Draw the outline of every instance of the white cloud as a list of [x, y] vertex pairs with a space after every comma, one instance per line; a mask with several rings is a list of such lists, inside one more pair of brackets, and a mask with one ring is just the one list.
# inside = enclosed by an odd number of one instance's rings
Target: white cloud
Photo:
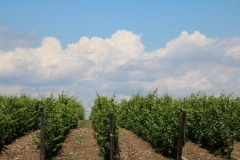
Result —
[[190, 55], [200, 51], [199, 50], [203, 51], [207, 51], [211, 46], [213, 44], [218, 40], [216, 39], [208, 38], [204, 35], [199, 32], [200, 31], [195, 31], [194, 33], [190, 35], [185, 31], [183, 31], [179, 37], [175, 39], [174, 39], [167, 43], [165, 48], [164, 49], [160, 48], [160, 49], [153, 52], [154, 56], [164, 57], [169, 56], [175, 56], [180, 57]]
[[63, 49], [59, 40], [53, 37], [47, 37], [42, 39], [41, 46], [34, 48], [28, 48], [18, 47], [10, 51], [0, 50], [0, 81], [1, 93], [7, 93], [20, 92], [20, 90], [25, 90], [36, 96], [40, 93], [49, 94], [53, 90], [59, 91], [64, 88], [69, 92], [73, 94], [77, 92], [87, 109], [88, 115], [90, 112], [90, 106], [92, 104], [97, 92], [106, 94], [110, 96], [115, 92], [121, 97], [127, 98], [140, 90], [144, 94], [159, 87], [159, 92], [169, 91], [176, 96], [185, 95], [202, 90], [209, 92], [218, 92], [224, 89], [227, 91], [235, 91], [239, 86], [240, 71], [239, 54], [240, 38], [225, 39], [220, 41], [213, 38], [209, 38], [197, 31], [192, 34], [183, 31], [180, 36], [168, 42], [165, 47], [149, 53], [144, 52], [144, 46], [141, 42], [141, 36], [137, 35], [130, 31], [122, 30], [118, 30], [109, 38], [104, 39], [100, 37], [81, 37], [78, 42], [69, 44], [66, 49]]
[[0, 63], [0, 77], [12, 76], [17, 77], [27, 76], [30, 77], [29, 82], [38, 83], [50, 81], [56, 79], [60, 80], [65, 78], [70, 79], [74, 79], [79, 76], [74, 75], [77, 73], [82, 74], [92, 64], [91, 61], [81, 57], [75, 57], [67, 55], [62, 48], [60, 43], [57, 39], [52, 37], [48, 37], [43, 39], [41, 47], [35, 48], [17, 48], [13, 51], [1, 52], [0, 57], [1, 61], [5, 63]]
[[240, 45], [236, 45], [231, 47], [226, 51], [225, 56], [230, 56], [235, 59], [240, 59]]
[[187, 74], [178, 78], [174, 78], [172, 77], [168, 78], [165, 80], [165, 84], [168, 86], [170, 86], [170, 89], [178, 90], [176, 89], [181, 88], [179, 89], [187, 88], [193, 88], [197, 90], [207, 90], [213, 87], [213, 83], [212, 85], [208, 78], [209, 77], [204, 77], [200, 71], [198, 69], [197, 71], [193, 70], [190, 70], [186, 73]]

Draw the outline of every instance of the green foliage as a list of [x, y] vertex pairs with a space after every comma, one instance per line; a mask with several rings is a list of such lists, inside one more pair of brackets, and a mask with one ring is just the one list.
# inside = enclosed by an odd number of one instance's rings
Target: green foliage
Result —
[[180, 105], [171, 97], [167, 94], [159, 98], [157, 95], [157, 90], [153, 91], [155, 92], [151, 92], [146, 96], [141, 96], [138, 92], [138, 94], [132, 96], [132, 97], [129, 101], [123, 100], [122, 101], [118, 110], [117, 119], [118, 124], [122, 127], [131, 130], [144, 139], [150, 143], [151, 143], [154, 148], [159, 152], [166, 156], [171, 157], [175, 157], [177, 149], [178, 134], [180, 118], [182, 109]]
[[[11, 142], [16, 138], [35, 130], [39, 129], [40, 125], [39, 114], [41, 104], [44, 107], [45, 113], [45, 144], [47, 157], [50, 157], [56, 153], [61, 146], [63, 141], [70, 130], [77, 125], [78, 120], [85, 118], [85, 112], [83, 107], [80, 102], [78, 102], [76, 97], [68, 97], [63, 91], [56, 99], [51, 93], [50, 97], [39, 99], [32, 98], [26, 95], [25, 93], [21, 93], [19, 97], [17, 96], [0, 96], [0, 149], [6, 144]], [[40, 139], [39, 141], [40, 136], [38, 134], [38, 140], [34, 140], [39, 146]]]
[[[92, 120], [92, 125], [95, 131], [95, 137], [100, 148], [101, 153], [104, 158], [107, 159], [109, 158], [109, 111], [110, 109], [117, 110], [117, 106], [114, 100], [114, 96], [111, 98], [110, 99], [106, 96], [102, 96], [98, 94], [97, 93], [97, 98], [95, 99], [94, 104], [92, 108], [92, 111], [90, 117], [91, 122]], [[114, 140], [115, 154], [118, 154], [119, 152], [118, 133], [118, 129], [116, 123], [116, 121], [114, 121], [114, 130], [115, 128]], [[116, 115], [115, 113], [114, 117]]]
[[229, 157], [233, 149], [233, 142], [234, 138], [237, 139], [239, 131], [239, 110], [239, 103], [233, 98], [231, 94], [227, 95], [222, 94], [217, 97], [213, 95], [208, 96], [200, 91], [199, 93], [195, 95], [193, 94], [188, 97], [182, 102], [187, 109], [187, 125], [188, 131], [187, 129], [188, 138], [194, 142], [200, 144], [204, 147], [209, 149], [213, 154], [218, 155]]
[[24, 93], [21, 93], [20, 96], [15, 96], [17, 95], [12, 96], [0, 95], [0, 145], [0, 149], [4, 146], [2, 145], [9, 143], [18, 137], [26, 134], [32, 131], [37, 129], [39, 124], [39, 102], [37, 99], [31, 98]]
[[233, 136], [234, 134], [234, 139], [238, 141], [240, 141], [240, 122], [239, 124], [240, 120], [240, 97], [238, 97], [234, 99], [231, 97], [230, 97], [227, 103], [227, 104], [229, 107], [229, 117], [230, 117], [229, 121], [230, 129], [234, 132]]
[[197, 95], [192, 94], [184, 99], [175, 99], [167, 94], [160, 97], [156, 94], [157, 90], [151, 92], [146, 96], [141, 96], [139, 93], [135, 95], [134, 94], [130, 100], [123, 100], [117, 110], [117, 123], [122, 127], [134, 131], [139, 136], [151, 143], [153, 147], [167, 157], [174, 157], [176, 154], [176, 150], [180, 120], [181, 116], [181, 110], [187, 110], [186, 123], [186, 139], [189, 139], [194, 142], [200, 144], [214, 154], [229, 158], [233, 148], [233, 140], [240, 140], [240, 97], [233, 98], [232, 94], [227, 95], [222, 94], [217, 97], [213, 95], [208, 96], [200, 91]]
[[44, 106], [45, 118], [45, 145], [46, 155], [47, 157], [51, 157], [56, 154], [59, 149], [60, 149], [65, 138], [69, 131], [77, 125], [78, 120], [84, 119], [85, 114], [84, 109], [80, 102], [79, 103], [75, 97], [68, 97], [63, 91], [61, 94], [60, 93], [56, 99], [51, 93], [50, 97], [44, 98], [41, 100], [41, 104]]

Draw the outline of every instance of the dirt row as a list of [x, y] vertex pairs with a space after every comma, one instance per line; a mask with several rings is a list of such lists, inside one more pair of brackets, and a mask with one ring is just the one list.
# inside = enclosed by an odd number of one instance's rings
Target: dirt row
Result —
[[[63, 144], [62, 148], [54, 159], [59, 160], [103, 160], [100, 156], [100, 151], [96, 141], [94, 137], [94, 132], [91, 125], [91, 121], [79, 121], [78, 125], [75, 129], [71, 130]], [[146, 142], [137, 136], [131, 131], [120, 128], [119, 140], [121, 152], [119, 158], [121, 160], [165, 160], [168, 159], [160, 154], [155, 152], [153, 148]], [[15, 140], [15, 141], [5, 147], [0, 153], [0, 160], [39, 160], [39, 150], [36, 145], [36, 135], [39, 130], [27, 135]], [[191, 142], [187, 142], [183, 149], [183, 155], [184, 159], [191, 160], [222, 160], [222, 158], [214, 156], [204, 149]], [[240, 143], [235, 141], [234, 150], [232, 154], [232, 159], [240, 160]]]

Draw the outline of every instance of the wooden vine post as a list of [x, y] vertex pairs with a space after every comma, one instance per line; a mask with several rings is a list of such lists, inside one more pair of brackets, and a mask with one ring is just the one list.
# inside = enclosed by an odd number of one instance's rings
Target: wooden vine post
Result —
[[44, 139], [45, 131], [44, 116], [44, 107], [42, 106], [40, 106], [40, 124], [41, 122], [40, 127], [40, 134], [41, 138], [40, 145], [40, 160], [44, 160], [45, 158], [45, 150]]
[[109, 116], [109, 120], [110, 124], [109, 129], [109, 143], [110, 141], [109, 148], [109, 152], [110, 160], [113, 160], [114, 158], [114, 113], [113, 109], [110, 109]]
[[183, 111], [182, 112], [181, 122], [179, 132], [178, 142], [177, 155], [177, 160], [181, 160], [182, 158], [182, 148], [184, 147], [185, 143], [185, 129], [184, 131], [185, 125], [186, 112], [185, 110]]

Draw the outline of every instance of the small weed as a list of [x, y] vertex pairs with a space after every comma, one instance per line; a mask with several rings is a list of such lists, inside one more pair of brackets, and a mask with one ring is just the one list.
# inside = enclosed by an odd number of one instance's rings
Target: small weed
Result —
[[32, 141], [33, 139], [32, 144], [37, 146], [38, 148], [40, 145], [40, 132], [41, 131], [37, 132], [36, 137], [35, 135], [32, 139]]
[[76, 160], [72, 157], [68, 157], [66, 158], [64, 159], [66, 160]]
[[87, 120], [82, 120], [80, 124], [81, 129], [82, 128], [87, 126], [88, 122]]
[[86, 136], [87, 135], [81, 134], [80, 134], [76, 136], [77, 143], [78, 145], [82, 145], [83, 143], [88, 142], [88, 140]]

